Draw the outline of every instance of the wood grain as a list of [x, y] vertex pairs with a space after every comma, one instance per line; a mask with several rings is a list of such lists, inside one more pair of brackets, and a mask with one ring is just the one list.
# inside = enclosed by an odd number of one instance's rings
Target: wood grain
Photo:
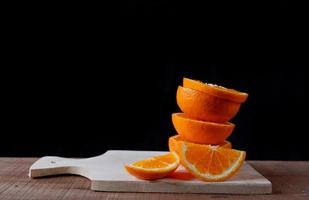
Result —
[[309, 199], [309, 162], [301, 161], [294, 162], [280, 161], [248, 161], [251, 165], [273, 183], [273, 194], [269, 195], [235, 195], [179, 194], [147, 193], [122, 193], [100, 192], [95, 192], [90, 190], [90, 183], [87, 179], [77, 176], [70, 176], [52, 177], [41, 179], [32, 179], [28, 177], [28, 172], [29, 166], [38, 158], [0, 158], [0, 200], [9, 199], [63, 199], [67, 200], [72, 199], [118, 199], [152, 199], [156, 200], [173, 199], [177, 200], [190, 199], [196, 199], [200, 200], [207, 199], [217, 200], [224, 199], [262, 199], [276, 199], [280, 200], [291, 199]]

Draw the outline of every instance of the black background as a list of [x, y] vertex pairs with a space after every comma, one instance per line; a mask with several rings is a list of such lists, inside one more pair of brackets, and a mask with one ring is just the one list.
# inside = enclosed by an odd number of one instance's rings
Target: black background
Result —
[[1, 154], [9, 156], [35, 156], [50, 155], [73, 156], [91, 156], [99, 154], [109, 149], [162, 150], [167, 150], [167, 139], [176, 133], [171, 123], [171, 113], [179, 111], [175, 99], [177, 86], [182, 84], [182, 77], [188, 77], [214, 83], [241, 90], [249, 93], [249, 97], [246, 103], [242, 105], [240, 112], [232, 121], [237, 125], [233, 134], [230, 138], [236, 148], [248, 150], [248, 159], [279, 159], [290, 160], [308, 159], [308, 153], [304, 151], [306, 147], [305, 130], [305, 105], [304, 66], [295, 64], [277, 65], [248, 63], [244, 64], [152, 64], [137, 64], [124, 68], [106, 71], [85, 69], [57, 70], [51, 68], [40, 73], [36, 72], [31, 73], [15, 72], [16, 76], [10, 83], [8, 114], [4, 123], [9, 128], [2, 132], [6, 137], [1, 146]]
[[169, 1], [130, 1], [111, 6], [98, 5], [51, 5], [35, 9], [35, 12], [25, 11], [14, 19], [12, 14], [11, 22], [6, 30], [8, 35], [5, 39], [8, 44], [6, 50], [8, 62], [3, 62], [9, 72], [3, 73], [2, 98], [3, 118], [1, 135], [0, 156], [36, 156], [53, 155], [79, 157], [94, 156], [111, 149], [154, 150], [167, 150], [167, 138], [176, 134], [171, 122], [171, 113], [180, 111], [176, 103], [176, 87], [182, 84], [182, 78], [187, 77], [218, 84], [249, 93], [249, 98], [233, 121], [236, 125], [236, 129], [230, 138], [235, 148], [248, 151], [248, 159], [309, 160], [309, 156], [306, 150], [305, 97], [305, 64], [293, 64], [303, 62], [304, 54], [303, 25], [301, 25], [302, 6], [292, 5], [287, 1], [267, 3], [204, 5], [194, 3], [186, 4]]

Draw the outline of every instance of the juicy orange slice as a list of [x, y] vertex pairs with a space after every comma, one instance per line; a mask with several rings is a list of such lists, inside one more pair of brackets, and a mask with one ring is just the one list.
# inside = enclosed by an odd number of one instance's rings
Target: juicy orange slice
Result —
[[232, 149], [224, 148], [217, 145], [216, 146], [208, 145], [202, 145], [185, 142], [180, 142], [181, 146], [179, 150], [181, 163], [183, 166], [195, 176], [205, 181], [209, 181], [213, 182], [226, 180], [234, 175], [240, 168], [243, 164], [246, 156], [246, 152]]
[[140, 179], [151, 180], [162, 178], [167, 176], [177, 169], [177, 168], [179, 164], [180, 160], [177, 154], [173, 152], [162, 155], [156, 156], [143, 160], [138, 161], [133, 163], [134, 164], [127, 164], [125, 165], [125, 169], [132, 175]]
[[196, 80], [188, 79], [189, 78], [184, 78], [183, 81], [183, 87], [192, 89], [196, 90], [215, 96], [232, 101], [239, 103], [245, 102], [249, 94], [242, 92], [240, 92], [236, 90], [227, 88], [220, 86], [217, 85], [204, 83], [200, 81]]

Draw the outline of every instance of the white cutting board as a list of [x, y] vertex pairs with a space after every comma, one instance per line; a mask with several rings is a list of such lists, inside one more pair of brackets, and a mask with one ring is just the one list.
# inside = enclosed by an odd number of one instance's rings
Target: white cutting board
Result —
[[246, 162], [244, 164], [236, 175], [227, 181], [214, 183], [210, 182], [204, 182], [196, 179], [188, 180], [181, 180], [170, 178], [166, 178], [154, 181], [150, 181], [140, 180], [128, 174], [124, 168], [124, 163], [131, 163], [138, 160], [147, 158], [156, 155], [162, 154], [167, 152], [149, 151], [133, 151], [111, 150], [99, 156], [85, 159], [73, 159], [50, 156], [40, 158], [30, 167], [29, 176], [33, 178], [52, 175], [65, 174], [74, 174], [83, 176], [91, 180], [91, 189], [97, 191], [137, 192], [153, 192], [176, 193], [210, 193], [233, 194], [268, 194], [272, 192], [272, 183], [254, 169]]

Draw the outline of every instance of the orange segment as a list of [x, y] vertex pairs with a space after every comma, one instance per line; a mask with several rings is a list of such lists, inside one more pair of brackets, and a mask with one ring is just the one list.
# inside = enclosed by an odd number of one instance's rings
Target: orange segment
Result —
[[221, 98], [196, 90], [179, 86], [177, 92], [176, 99], [177, 97], [177, 103], [181, 110], [185, 113], [190, 117], [196, 119], [206, 121], [219, 122], [217, 123], [229, 121], [231, 119], [236, 115], [239, 110], [241, 104], [225, 99]]
[[172, 121], [175, 128], [178, 134], [184, 139], [190, 142], [201, 144], [220, 144], [224, 143], [224, 140], [229, 137], [233, 130], [235, 125], [229, 122], [221, 123], [217, 123], [197, 120], [189, 118], [186, 114], [182, 113], [175, 113], [173, 114], [172, 115]]
[[147, 159], [138, 161], [133, 163], [134, 164], [127, 164], [125, 165], [125, 169], [132, 175], [140, 179], [151, 180], [157, 179], [165, 177], [175, 171], [178, 166], [180, 161], [178, 156], [176, 153], [172, 152], [167, 154], [152, 157]]
[[181, 163], [185, 168], [197, 177], [205, 181], [211, 181], [213, 182], [218, 181], [222, 181], [226, 180], [235, 174], [240, 168], [243, 165], [246, 154], [246, 152], [232, 149], [225, 148], [218, 146], [206, 145], [202, 145], [185, 142], [180, 141], [181, 145], [179, 150]]
[[192, 89], [200, 91], [214, 96], [232, 101], [239, 103], [241, 103], [245, 102], [248, 96], [248, 94], [246, 93], [240, 92], [236, 90], [232, 89], [230, 89], [220, 86], [217, 85], [204, 83], [200, 81], [196, 80], [188, 79], [189, 78], [184, 78], [183, 81], [183, 87]]

